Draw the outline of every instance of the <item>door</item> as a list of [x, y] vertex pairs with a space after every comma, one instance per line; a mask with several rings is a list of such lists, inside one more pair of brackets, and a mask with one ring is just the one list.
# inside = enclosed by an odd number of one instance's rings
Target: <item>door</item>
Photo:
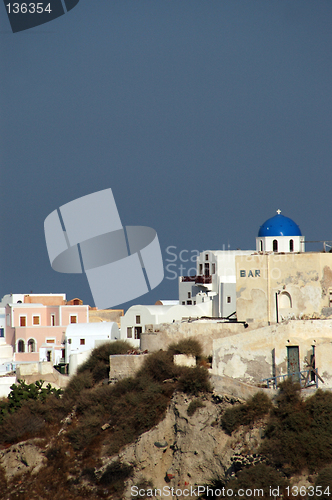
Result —
[[299, 346], [287, 346], [287, 361], [288, 375], [295, 373], [297, 374], [292, 376], [292, 380], [295, 382], [299, 382], [300, 380], [300, 375], [298, 372], [300, 371], [299, 354]]

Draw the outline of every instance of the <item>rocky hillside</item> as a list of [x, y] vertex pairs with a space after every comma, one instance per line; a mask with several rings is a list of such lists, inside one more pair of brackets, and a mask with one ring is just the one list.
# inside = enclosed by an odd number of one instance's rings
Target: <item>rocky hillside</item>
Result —
[[[256, 488], [264, 492], [259, 496], [291, 497], [292, 487], [302, 488], [300, 497], [330, 498], [332, 491], [332, 393], [319, 391], [304, 401], [297, 385], [289, 382], [283, 384], [280, 392], [273, 402], [263, 393], [258, 393], [245, 402], [223, 394], [216, 394], [211, 389], [205, 364], [195, 343], [190, 342], [149, 356], [137, 376], [109, 385], [102, 381], [107, 366], [110, 346], [98, 349], [72, 380], [62, 395], [49, 388], [22, 385], [14, 389], [8, 400], [0, 402], [0, 498], [11, 500], [56, 500], [158, 498], [217, 498], [216, 491], [221, 493], [221, 498], [230, 498], [242, 490], [244, 499], [252, 498], [251, 491]], [[176, 367], [173, 363], [173, 353], [180, 351], [197, 355], [199, 366], [195, 368]], [[111, 349], [126, 350], [126, 345], [117, 345]], [[206, 496], [207, 486], [211, 493]]]
[[230, 437], [222, 429], [220, 423], [221, 416], [226, 408], [231, 407], [236, 401], [230, 397], [220, 397], [212, 393], [195, 397], [177, 391], [173, 396], [167, 409], [165, 418], [150, 430], [142, 434], [135, 442], [124, 447], [117, 455], [109, 457], [106, 446], [101, 448], [99, 458], [93, 468], [86, 467], [87, 457], [81, 452], [73, 452], [68, 440], [68, 433], [75, 418], [74, 412], [63, 420], [61, 427], [54, 436], [26, 440], [5, 448], [0, 453], [0, 462], [2, 471], [1, 498], [15, 499], [82, 498], [132, 498], [138, 487], [143, 488], [188, 488], [206, 484], [213, 478], [230, 474], [244, 449], [247, 457], [249, 451], [256, 453], [260, 443], [260, 430], [257, 426], [243, 433], [243, 428]]

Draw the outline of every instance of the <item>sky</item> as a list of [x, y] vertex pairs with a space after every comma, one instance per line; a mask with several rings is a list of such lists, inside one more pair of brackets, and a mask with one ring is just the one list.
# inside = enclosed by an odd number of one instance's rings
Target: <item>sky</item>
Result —
[[[54, 209], [79, 197], [108, 188], [112, 189], [123, 225], [152, 226], [157, 232], [164, 259], [165, 277], [161, 284], [144, 296], [118, 306], [126, 309], [134, 303], [153, 304], [159, 299], [178, 299], [177, 275], [191, 273], [195, 263], [185, 260], [200, 251], [228, 248], [254, 249], [259, 226], [279, 209], [299, 225], [307, 240], [331, 240], [332, 78], [332, 2], [324, 0], [141, 0], [81, 0], [70, 12], [44, 25], [12, 34], [4, 3], [0, 5], [0, 235], [0, 296], [9, 293], [66, 293], [68, 299], [76, 297], [93, 306], [93, 300], [85, 275], [56, 273], [51, 267], [44, 238], [44, 220]], [[307, 250], [319, 249], [323, 244], [307, 244]]]

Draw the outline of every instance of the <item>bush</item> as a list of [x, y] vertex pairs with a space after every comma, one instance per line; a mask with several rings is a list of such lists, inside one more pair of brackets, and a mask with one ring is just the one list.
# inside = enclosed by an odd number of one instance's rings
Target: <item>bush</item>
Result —
[[244, 404], [240, 404], [226, 410], [223, 415], [221, 422], [223, 430], [228, 434], [231, 435], [233, 431], [240, 427], [242, 425], [250, 425], [257, 419], [261, 418], [269, 412], [272, 407], [271, 399], [263, 392], [258, 392], [253, 396]]
[[200, 358], [202, 355], [202, 348], [200, 344], [196, 339], [192, 338], [189, 338], [181, 340], [177, 343], [173, 343], [168, 347], [168, 351], [173, 355], [179, 354], [183, 354], [195, 356], [196, 358]]
[[109, 359], [110, 355], [126, 354], [132, 347], [127, 341], [119, 340], [118, 341], [106, 342], [93, 350], [90, 356], [83, 364], [78, 367], [77, 373], [78, 375], [82, 374], [86, 372], [92, 374], [93, 382], [96, 383], [100, 381], [109, 377], [109, 372], [110, 366]]
[[45, 421], [43, 417], [37, 413], [32, 412], [30, 402], [25, 402], [14, 414], [8, 414], [3, 420], [1, 426], [0, 443], [14, 443], [20, 440], [32, 437], [39, 433], [45, 426]]
[[91, 373], [87, 371], [84, 371], [71, 378], [69, 382], [64, 391], [64, 398], [70, 400], [74, 403], [83, 390], [91, 388], [93, 385], [93, 377]]
[[200, 392], [212, 392], [212, 387], [209, 380], [209, 374], [207, 369], [203, 367], [199, 367], [191, 368], [183, 367], [181, 370], [181, 374], [178, 381], [178, 388], [179, 390], [188, 394], [192, 394], [198, 396]]
[[159, 351], [146, 357], [142, 367], [137, 374], [138, 377], [147, 377], [155, 381], [162, 382], [165, 380], [175, 377], [179, 374], [179, 368], [173, 364], [173, 355], [169, 352]]
[[83, 417], [75, 428], [69, 430], [68, 437], [72, 445], [75, 450], [80, 450], [89, 446], [93, 440], [101, 431], [101, 427], [102, 423], [99, 415], [89, 414]]
[[38, 400], [44, 402], [51, 396], [59, 399], [63, 391], [60, 389], [55, 389], [49, 384], [45, 387], [43, 387], [44, 382], [40, 380], [30, 384], [26, 384], [24, 380], [18, 380], [18, 384], [14, 384], [10, 387], [11, 389], [7, 399], [0, 402], [0, 423], [4, 417], [17, 411], [21, 407], [23, 403], [29, 400]]
[[261, 453], [265, 454], [275, 466], [280, 468], [289, 475], [300, 472], [304, 469], [314, 472], [332, 461], [332, 394], [318, 390], [315, 394], [305, 401], [301, 398], [299, 386], [288, 380], [281, 385], [281, 391], [277, 398], [277, 406], [271, 414], [265, 434], [265, 439], [261, 447]]
[[[256, 495], [250, 494], [240, 497], [246, 500], [251, 500], [255, 496], [267, 498], [271, 497], [270, 489], [280, 488], [280, 495], [276, 496], [281, 496], [284, 489], [288, 484], [288, 482], [283, 475], [272, 467], [263, 463], [261, 463], [239, 472], [235, 478], [231, 478], [226, 484], [226, 489], [231, 489], [235, 492], [240, 489], [253, 491], [256, 490]], [[262, 495], [257, 490], [263, 490], [265, 495]]]
[[198, 399], [192, 400], [188, 406], [187, 411], [188, 416], [193, 416], [197, 409], [202, 408], [206, 406], [201, 400]]
[[103, 474], [100, 479], [99, 482], [103, 487], [107, 487], [109, 493], [113, 494], [112, 497], [113, 499], [115, 494], [117, 498], [121, 498], [125, 487], [125, 480], [131, 476], [133, 469], [133, 467], [127, 464], [123, 464], [118, 460], [108, 466]]
[[326, 500], [330, 500], [332, 492], [332, 465], [329, 465], [321, 470], [318, 475], [315, 482], [315, 492], [317, 486], [321, 487], [322, 495], [318, 495], [314, 498], [320, 498]]

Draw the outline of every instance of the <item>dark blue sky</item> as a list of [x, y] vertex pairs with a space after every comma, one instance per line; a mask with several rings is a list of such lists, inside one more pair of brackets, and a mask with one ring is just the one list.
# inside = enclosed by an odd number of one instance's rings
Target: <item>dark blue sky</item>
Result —
[[[62, 204], [92, 192], [111, 187], [124, 225], [144, 225], [156, 228], [165, 259], [167, 246], [175, 246], [177, 255], [182, 249], [195, 250], [233, 248], [255, 248], [255, 239], [260, 225], [278, 209], [295, 220], [308, 240], [331, 239], [332, 79], [332, 2], [325, 0], [181, 0], [80, 0], [79, 4], [67, 14], [45, 25], [15, 34], [11, 32], [4, 5], [0, 4], [1, 84], [0, 112], [1, 216], [0, 294], [31, 292], [65, 292], [69, 298], [79, 296], [87, 303], [93, 303], [85, 276], [55, 273], [50, 266], [44, 240], [43, 223], [47, 215]], [[154, 290], [134, 302], [153, 303], [160, 298], [177, 298], [177, 280], [165, 280]]]

